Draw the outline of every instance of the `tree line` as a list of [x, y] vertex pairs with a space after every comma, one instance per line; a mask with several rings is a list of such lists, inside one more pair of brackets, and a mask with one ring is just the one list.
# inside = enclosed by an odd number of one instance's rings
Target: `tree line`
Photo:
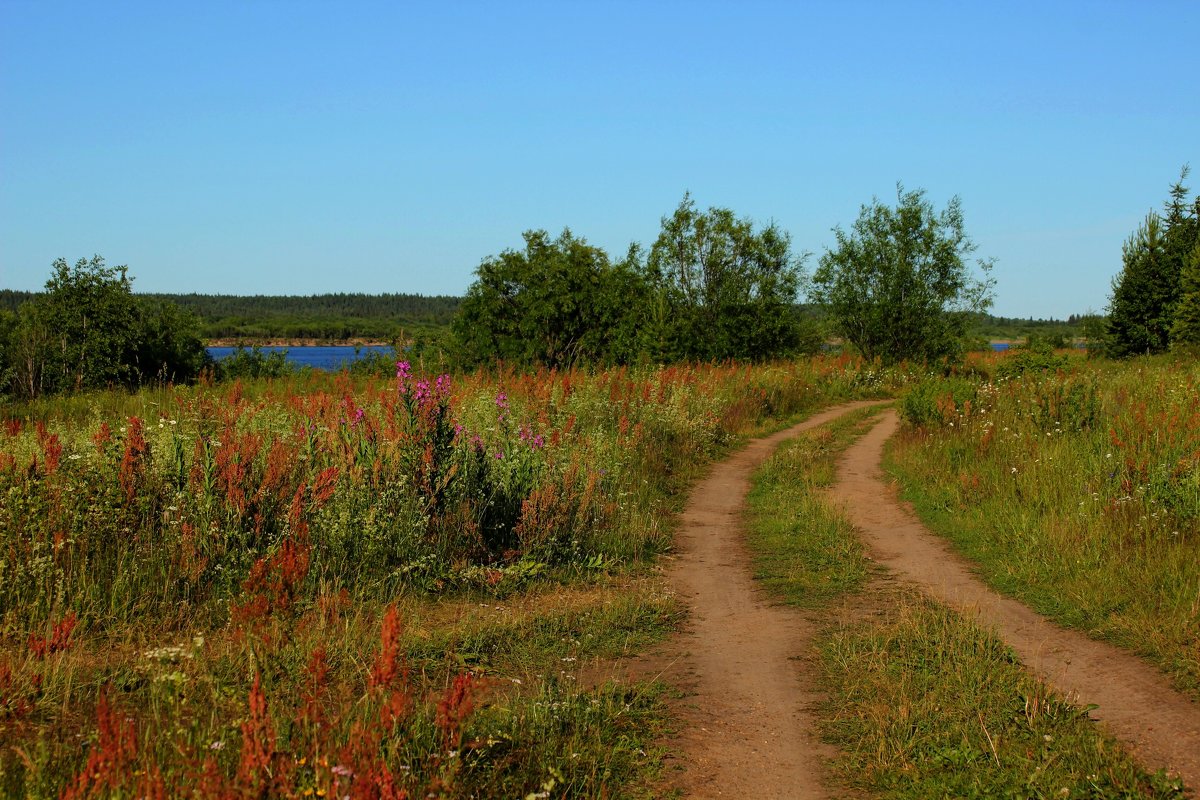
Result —
[[[990, 260], [977, 262], [981, 275], [975, 275], [968, 260], [976, 247], [966, 233], [958, 197], [939, 213], [921, 191], [906, 191], [898, 185], [895, 208], [875, 200], [863, 208], [852, 230], [835, 229], [838, 245], [824, 254], [810, 279], [803, 270], [809, 254], [794, 252], [789, 235], [774, 223], [760, 226], [720, 206], [701, 211], [689, 195], [661, 223], [660, 233], [648, 250], [634, 243], [619, 260], [565, 229], [557, 238], [542, 230], [525, 232], [525, 246], [483, 260], [453, 325], [455, 353], [467, 365], [502, 361], [558, 367], [570, 364], [729, 360], [759, 361], [816, 351], [830, 333], [842, 337], [868, 358], [928, 360], [959, 356], [965, 346], [969, 315], [984, 312], [991, 302]], [[799, 303], [804, 285], [813, 304]]]
[[[32, 397], [47, 393], [192, 380], [213, 366], [203, 345], [214, 329], [277, 335], [280, 329], [303, 338], [349, 338], [351, 331], [372, 330], [372, 338], [394, 339], [370, 326], [406, 320], [453, 331], [445, 346], [452, 362], [466, 368], [498, 362], [554, 367], [686, 361], [759, 361], [812, 352], [835, 336], [864, 356], [882, 361], [958, 359], [980, 320], [1022, 323], [985, 316], [994, 290], [990, 259], [972, 259], [977, 248], [966, 232], [961, 201], [956, 197], [938, 211], [921, 190], [907, 191], [898, 184], [894, 206], [873, 198], [849, 229], [835, 228], [836, 244], [821, 255], [811, 276], [804, 271], [810, 254], [793, 250], [790, 236], [775, 223], [760, 225], [720, 206], [701, 211], [688, 194], [661, 222], [660, 232], [648, 249], [634, 243], [617, 259], [567, 229], [555, 237], [543, 230], [526, 231], [523, 247], [482, 259], [465, 298], [394, 294], [333, 294], [313, 296], [134, 295], [126, 267], [108, 267], [102, 258], [55, 261], [44, 293], [0, 291], [0, 392]], [[1096, 350], [1116, 357], [1200, 346], [1200, 198], [1188, 196], [1185, 166], [1161, 213], [1152, 212], [1126, 243], [1107, 316], [1077, 317]]]
[[[991, 300], [990, 262], [980, 261], [983, 278], [974, 277], [966, 260], [975, 247], [966, 234], [957, 197], [939, 213], [920, 191], [898, 190], [895, 208], [873, 200], [849, 232], [837, 229], [838, 246], [826, 252], [810, 280], [803, 271], [808, 254], [794, 252], [789, 235], [774, 223], [759, 225], [722, 207], [700, 210], [688, 194], [661, 223], [660, 233], [648, 249], [634, 244], [617, 260], [567, 229], [555, 238], [544, 231], [526, 231], [523, 248], [483, 259], [465, 298], [342, 294], [311, 297], [244, 297], [228, 295], [134, 295], [126, 267], [108, 267], [102, 258], [55, 261], [44, 292], [0, 294], [0, 391], [27, 397], [59, 392], [193, 380], [213, 366], [202, 341], [216, 330], [307, 333], [340, 338], [395, 314], [436, 324], [451, 317], [450, 361], [467, 368], [498, 361], [554, 367], [678, 361], [764, 360], [812, 352], [834, 333], [866, 356], [883, 360], [952, 358], [962, 352], [969, 315], [984, 312]], [[258, 364], [254, 354], [233, 362], [274, 372], [279, 365]], [[817, 306], [799, 303], [804, 283]], [[358, 329], [341, 324], [344, 319], [359, 320]]]

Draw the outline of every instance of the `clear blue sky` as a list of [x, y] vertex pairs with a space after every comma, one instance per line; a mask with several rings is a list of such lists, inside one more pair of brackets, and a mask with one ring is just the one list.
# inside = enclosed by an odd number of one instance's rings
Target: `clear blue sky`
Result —
[[463, 293], [480, 258], [520, 244], [523, 229], [565, 227], [618, 255], [634, 240], [648, 245], [687, 189], [701, 206], [723, 206], [762, 222], [774, 220], [791, 233], [797, 249], [820, 253], [873, 196], [894, 201], [896, 182], [926, 190], [939, 207], [957, 193], [981, 255], [995, 256], [999, 315], [1048, 317], [1104, 308], [1123, 242], [1149, 209], [1160, 207], [1182, 163], [1192, 163], [1200, 187], [1200, 88], [1196, 85], [1200, 2], [863, 3], [559, 2], [536, 3], [0, 2], [0, 288], [40, 289], [55, 257], [105, 256], [110, 264], [128, 264], [138, 291], [304, 294], [330, 291]]

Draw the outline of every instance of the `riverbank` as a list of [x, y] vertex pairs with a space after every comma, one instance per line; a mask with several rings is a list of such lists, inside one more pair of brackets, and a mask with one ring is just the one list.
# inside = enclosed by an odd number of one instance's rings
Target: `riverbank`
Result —
[[231, 337], [206, 340], [205, 346], [209, 348], [216, 347], [305, 347], [388, 347], [393, 346], [391, 342], [369, 339], [354, 338], [350, 339], [328, 339], [306, 338], [295, 339], [283, 338], [246, 338]]

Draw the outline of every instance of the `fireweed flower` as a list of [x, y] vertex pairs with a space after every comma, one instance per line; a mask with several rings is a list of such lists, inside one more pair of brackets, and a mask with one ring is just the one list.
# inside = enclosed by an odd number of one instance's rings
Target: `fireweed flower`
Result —
[[508, 399], [506, 393], [500, 392], [497, 396], [495, 402], [498, 408], [505, 410], [509, 408]]
[[447, 374], [442, 374], [436, 378], [436, 390], [438, 398], [444, 398], [448, 396], [450, 392], [450, 376]]
[[417, 382], [415, 389], [414, 397], [418, 404], [424, 404], [433, 398], [429, 381], [422, 380]]

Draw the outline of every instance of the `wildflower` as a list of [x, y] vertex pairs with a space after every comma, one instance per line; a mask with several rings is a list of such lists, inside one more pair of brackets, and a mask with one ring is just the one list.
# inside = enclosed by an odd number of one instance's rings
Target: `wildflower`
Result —
[[403, 381], [408, 379], [411, 375], [411, 367], [409, 362], [405, 361], [398, 361], [396, 367], [397, 367], [396, 376], [399, 379]]
[[417, 382], [414, 395], [416, 401], [422, 404], [432, 399], [432, 394], [429, 382], [424, 380]]
[[508, 399], [506, 393], [500, 392], [497, 396], [495, 402], [496, 406], [501, 409], [504, 410], [509, 408]]

